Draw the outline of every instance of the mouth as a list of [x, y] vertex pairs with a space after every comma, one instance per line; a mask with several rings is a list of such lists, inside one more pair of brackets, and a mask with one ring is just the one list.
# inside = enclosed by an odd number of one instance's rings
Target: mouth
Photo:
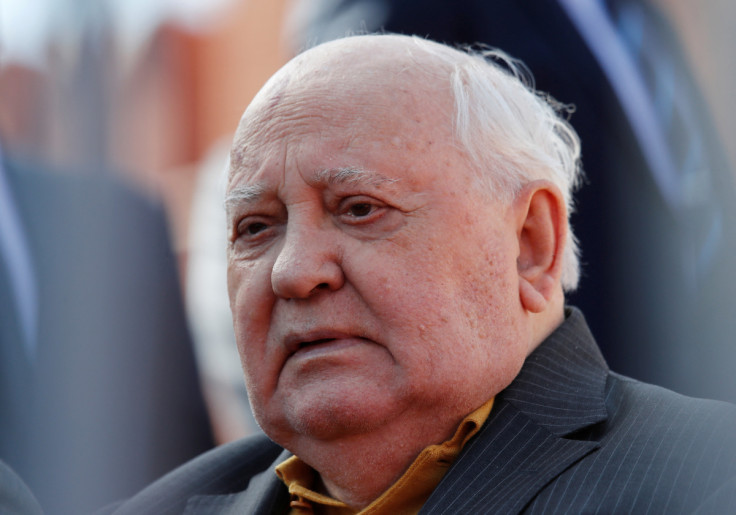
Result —
[[290, 356], [302, 351], [343, 344], [354, 343], [357, 341], [365, 341], [364, 337], [353, 334], [329, 330], [331, 331], [313, 331], [305, 334], [291, 335], [285, 339], [285, 346]]
[[320, 345], [336, 341], [336, 338], [322, 338], [310, 341], [305, 341], [298, 344], [296, 351], [302, 350], [303, 349]]

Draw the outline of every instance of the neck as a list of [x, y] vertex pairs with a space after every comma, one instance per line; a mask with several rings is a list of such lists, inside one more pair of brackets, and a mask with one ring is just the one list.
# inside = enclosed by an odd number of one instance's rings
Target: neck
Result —
[[[417, 417], [408, 415], [399, 417], [382, 431], [348, 436], [336, 440], [324, 441], [301, 437], [291, 447], [299, 450], [297, 455], [319, 473], [322, 487], [328, 495], [345, 503], [354, 509], [362, 509], [376, 499], [402, 475], [425, 447], [442, 442], [450, 438], [466, 413], [452, 417], [435, 417], [417, 422]], [[448, 420], [440, 429], [436, 420]]]

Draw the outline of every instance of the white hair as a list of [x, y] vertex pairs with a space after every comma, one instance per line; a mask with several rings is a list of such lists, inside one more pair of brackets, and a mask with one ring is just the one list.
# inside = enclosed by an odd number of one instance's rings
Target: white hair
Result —
[[[572, 195], [580, 180], [581, 174], [579, 137], [566, 119], [573, 109], [535, 91], [531, 74], [523, 63], [496, 49], [467, 50], [462, 52], [415, 37], [419, 46], [448, 64], [452, 69], [450, 80], [455, 106], [455, 136], [477, 169], [481, 183], [491, 191], [495, 198], [511, 202], [525, 184], [538, 179], [548, 180], [560, 188], [569, 214], [573, 209]], [[565, 291], [575, 290], [579, 279], [578, 245], [568, 222], [568, 238], [563, 253], [562, 286]]]

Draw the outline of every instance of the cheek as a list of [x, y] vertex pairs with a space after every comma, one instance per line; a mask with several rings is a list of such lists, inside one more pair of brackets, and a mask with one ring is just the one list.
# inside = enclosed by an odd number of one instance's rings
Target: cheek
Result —
[[489, 236], [474, 235], [452, 239], [443, 237], [437, 242], [430, 240], [423, 247], [415, 246], [410, 253], [393, 257], [393, 263], [387, 263], [384, 273], [390, 274], [381, 285], [387, 293], [396, 290], [400, 307], [412, 307], [420, 318], [426, 312], [426, 317], [438, 322], [443, 322], [448, 318], [464, 320], [470, 328], [481, 330], [491, 321], [497, 321], [503, 325], [505, 316], [518, 300], [518, 292], [514, 282], [516, 275], [515, 258], [500, 233]]
[[515, 285], [516, 276], [514, 259], [502, 248], [485, 246], [476, 250], [478, 258], [476, 262], [465, 267], [463, 273], [459, 275], [459, 281], [457, 295], [459, 300], [463, 305], [463, 310], [471, 327], [481, 332], [481, 338], [487, 337], [486, 331], [493, 327], [506, 327], [512, 322], [509, 318], [513, 312], [515, 304], [518, 304], [518, 289]]
[[350, 280], [375, 319], [380, 321], [382, 332], [388, 344], [392, 343], [390, 351], [402, 370], [416, 380], [423, 375], [430, 376], [436, 365], [436, 357], [445, 351], [447, 343], [461, 337], [464, 325], [455, 314], [463, 311], [457, 295], [459, 288], [452, 276], [452, 259], [438, 259], [439, 249], [428, 242], [424, 245], [414, 245], [410, 251], [396, 246], [376, 253], [366, 254], [363, 259], [351, 261], [350, 268], [356, 273], [350, 274]]
[[523, 310], [520, 303], [518, 289], [518, 277], [513, 242], [503, 243], [503, 239], [499, 238], [496, 245], [485, 245], [477, 249], [478, 255], [484, 257], [479, 266], [468, 270], [458, 295], [469, 329], [481, 346], [474, 358], [485, 361], [494, 383], [493, 389], [497, 392], [506, 387], [517, 374], [526, 357], [527, 342], [529, 335], [524, 332], [522, 322]]
[[471, 260], [465, 268], [458, 296], [463, 304], [469, 325], [476, 331], [481, 339], [489, 339], [499, 342], [499, 346], [510, 339], [507, 335], [516, 335], [518, 328], [518, 316], [521, 312], [521, 307], [518, 290], [518, 274], [516, 260], [518, 254], [515, 250], [515, 241], [499, 231], [471, 251], [473, 256], [477, 256], [475, 262]]
[[[424, 266], [425, 284], [435, 287], [416, 292], [416, 314], [424, 319], [425, 334], [419, 335], [431, 347], [426, 350], [429, 356], [450, 356], [434, 374], [465, 378], [478, 385], [478, 399], [489, 397], [505, 387], [515, 377], [526, 355], [523, 335], [520, 330], [518, 288], [516, 284], [516, 267], [512, 244], [504, 240], [503, 234], [496, 234], [475, 246], [454, 246], [446, 255], [444, 260], [437, 260], [430, 266]], [[422, 277], [416, 275], [417, 282], [421, 285]], [[436, 368], [439, 361], [433, 360]]]
[[269, 321], [268, 313], [273, 303], [274, 297], [271, 285], [271, 266], [264, 261], [242, 262], [231, 262], [228, 267], [227, 278], [228, 291], [232, 313], [236, 324], [243, 323], [249, 325], [256, 323]]
[[254, 263], [231, 263], [228, 269], [228, 288], [236, 342], [249, 398], [250, 404], [257, 421], [262, 424], [266, 419], [267, 408], [276, 388], [278, 373], [273, 356], [269, 356], [268, 342], [274, 299], [270, 279], [270, 272]]
[[249, 363], [260, 363], [266, 351], [266, 343], [270, 326], [272, 309], [274, 300], [270, 282], [270, 275], [264, 266], [258, 266], [258, 263], [230, 263], [227, 276], [229, 297], [236, 341], [242, 364], [248, 379], [254, 374], [258, 372], [259, 367], [247, 367]]

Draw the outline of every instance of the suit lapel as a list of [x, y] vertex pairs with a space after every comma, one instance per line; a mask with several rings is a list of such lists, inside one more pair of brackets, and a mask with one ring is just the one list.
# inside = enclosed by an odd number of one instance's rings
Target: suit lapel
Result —
[[503, 403], [485, 429], [470, 445], [427, 502], [421, 513], [433, 514], [446, 513], [518, 513], [542, 487], [563, 471], [571, 464], [596, 448], [598, 444], [594, 442], [580, 442], [557, 437], [507, 403]]
[[516, 379], [498, 398], [491, 416], [479, 433], [468, 445], [425, 505], [421, 513], [519, 513], [542, 488], [572, 464], [599, 447], [596, 441], [575, 440], [574, 432], [607, 419], [604, 396], [607, 368], [585, 324], [582, 314], [574, 309], [561, 327], [530, 356]]

